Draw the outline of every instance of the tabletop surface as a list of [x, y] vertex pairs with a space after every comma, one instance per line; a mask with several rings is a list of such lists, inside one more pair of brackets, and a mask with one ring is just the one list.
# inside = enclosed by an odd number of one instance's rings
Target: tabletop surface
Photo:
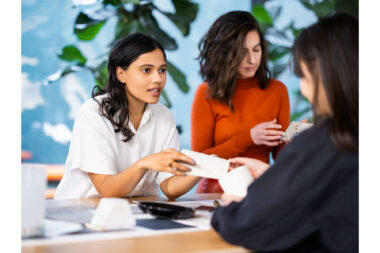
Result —
[[[27, 245], [22, 245], [22, 252], [31, 252], [35, 253], [44, 252], [114, 252], [153, 252], [157, 253], [178, 252], [250, 252], [244, 248], [232, 245], [226, 242], [212, 229], [204, 231], [187, 232], [128, 238], [102, 239], [94, 241], [67, 242], [63, 243], [52, 243], [41, 245], [35, 245], [31, 246]], [[58, 206], [64, 204], [83, 204], [92, 206], [96, 206], [100, 199], [88, 199], [60, 200], [46, 199], [46, 206]], [[176, 200], [179, 201], [191, 201], [220, 199], [220, 194], [188, 194]], [[130, 202], [134, 200], [141, 201], [151, 201], [166, 200], [156, 196], [142, 197], [127, 198]]]

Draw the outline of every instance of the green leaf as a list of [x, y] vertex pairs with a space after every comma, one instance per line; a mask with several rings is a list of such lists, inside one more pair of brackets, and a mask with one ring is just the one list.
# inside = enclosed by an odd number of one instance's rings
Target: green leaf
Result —
[[84, 57], [80, 50], [75, 46], [73, 45], [68, 45], [63, 48], [60, 54], [58, 54], [58, 57], [63, 60], [70, 62], [76, 61], [81, 64], [83, 64], [87, 61], [86, 57]]
[[166, 107], [171, 108], [172, 106], [170, 101], [165, 90], [162, 90], [161, 97], [160, 96], [161, 100], [161, 101]]
[[129, 19], [124, 16], [121, 16], [118, 18], [118, 22], [117, 22], [115, 39], [118, 39], [123, 37], [127, 35], [132, 33], [139, 32], [144, 34], [148, 34], [148, 33], [138, 20], [133, 19]]
[[186, 76], [177, 68], [169, 61], [167, 61], [167, 69], [169, 73], [177, 85], [179, 89], [185, 93], [188, 93], [189, 89], [189, 85], [186, 82]]
[[102, 28], [106, 21], [104, 20], [98, 20], [90, 18], [89, 16], [82, 12], [80, 12], [77, 17], [75, 22], [74, 31], [74, 32], [80, 40], [87, 41], [92, 40], [98, 33], [101, 28]]
[[286, 47], [280, 46], [274, 45], [276, 44], [271, 44], [269, 47], [269, 59], [274, 62], [280, 59], [284, 56], [290, 53], [290, 49]]
[[277, 78], [283, 71], [289, 67], [289, 64], [285, 63], [281, 63], [283, 64], [275, 64], [272, 69], [272, 73], [274, 78]]
[[100, 89], [104, 89], [105, 88], [107, 84], [108, 76], [107, 60], [105, 60], [96, 67], [97, 68], [92, 69], [92, 71], [95, 77], [96, 83], [96, 84]]
[[103, 0], [103, 5], [107, 5], [118, 6], [122, 3], [121, 2], [120, 0]]
[[183, 130], [181, 125], [177, 125], [176, 127], [179, 134], [182, 134]]
[[312, 11], [319, 17], [323, 17], [328, 15], [334, 11], [335, 7], [335, 1], [333, 0], [326, 0], [314, 3], [315, 4], [311, 4], [309, 0], [301, 0], [300, 2], [308, 9]]
[[163, 30], [160, 28], [156, 20], [152, 14], [151, 6], [144, 5], [146, 8], [140, 11], [140, 16], [139, 21], [141, 24], [146, 30], [147, 34], [152, 36], [158, 40], [166, 50], [176, 50], [178, 47], [176, 41]]
[[122, 3], [127, 3], [140, 4], [141, 1], [139, 0], [121, 0]]
[[254, 5], [252, 9], [252, 14], [257, 20], [261, 28], [264, 30], [268, 27], [271, 26], [273, 26], [273, 21], [269, 14], [265, 8], [263, 4], [256, 4], [258, 5]]
[[199, 7], [197, 3], [193, 3], [187, 0], [172, 0], [173, 3], [175, 8], [176, 14], [160, 11], [162, 10], [156, 9], [159, 11], [169, 18], [177, 27], [181, 32], [182, 32], [183, 36], [187, 36], [189, 34], [190, 30], [190, 25], [195, 19], [198, 13]]

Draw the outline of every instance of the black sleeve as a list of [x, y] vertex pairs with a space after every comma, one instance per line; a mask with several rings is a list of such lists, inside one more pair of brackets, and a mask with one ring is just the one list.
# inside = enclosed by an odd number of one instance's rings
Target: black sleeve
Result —
[[308, 166], [312, 166], [307, 160], [306, 154], [299, 155], [300, 146], [303, 146], [302, 141], [294, 140], [280, 154], [276, 164], [250, 186], [246, 198], [240, 203], [233, 202], [229, 206], [217, 208], [214, 213], [211, 223], [214, 229], [228, 242], [246, 247], [246, 248], [267, 251], [287, 248], [293, 245], [297, 242], [313, 234], [315, 230], [310, 219], [311, 205], [311, 199], [307, 197], [307, 193], [312, 184], [312, 180], [310, 174]]

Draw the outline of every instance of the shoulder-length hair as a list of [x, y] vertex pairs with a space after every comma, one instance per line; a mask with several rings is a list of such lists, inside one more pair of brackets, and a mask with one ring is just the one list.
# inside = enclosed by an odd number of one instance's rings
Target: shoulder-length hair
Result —
[[[123, 141], [125, 142], [130, 141], [134, 134], [128, 126], [129, 118], [129, 111], [128, 100], [125, 91], [125, 84], [119, 81], [116, 75], [116, 68], [120, 67], [126, 70], [140, 55], [159, 49], [162, 51], [166, 61], [166, 55], [161, 44], [153, 38], [139, 33], [133, 33], [117, 41], [110, 53], [108, 61], [108, 79], [105, 89], [99, 89], [98, 86], [94, 86], [92, 93], [92, 98], [99, 103], [99, 113], [108, 119], [112, 124], [116, 133], [121, 132], [125, 138]], [[94, 97], [107, 93], [107, 95], [100, 102]]]
[[321, 19], [315, 24], [303, 31], [296, 40], [292, 50], [293, 56], [293, 61], [295, 74], [300, 77], [304, 76], [300, 65], [303, 61], [313, 78], [314, 90], [313, 106], [316, 119], [323, 115], [318, 115], [318, 83], [322, 83], [330, 107], [333, 113], [331, 117], [330, 133], [332, 141], [338, 150], [358, 152], [358, 54], [358, 20], [353, 16], [349, 14], [341, 12], [337, 12], [332, 15]]
[[213, 24], [209, 30], [200, 41], [198, 45], [200, 52], [198, 58], [200, 65], [200, 73], [203, 79], [207, 81], [208, 85], [208, 94], [210, 98], [215, 99], [229, 106], [233, 113], [232, 97], [234, 92], [238, 68], [245, 56], [244, 43], [247, 34], [251, 31], [257, 31], [259, 35], [261, 45], [262, 53], [261, 63], [255, 75], [259, 82], [260, 88], [265, 89], [268, 85], [271, 74], [267, 66], [267, 49], [265, 39], [257, 21], [249, 12], [241, 11], [231, 11], [219, 17]]

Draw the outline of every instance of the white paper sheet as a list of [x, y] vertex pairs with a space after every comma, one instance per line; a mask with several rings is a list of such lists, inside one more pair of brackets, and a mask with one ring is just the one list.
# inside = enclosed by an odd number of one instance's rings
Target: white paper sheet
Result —
[[209, 178], [219, 179], [223, 175], [227, 173], [229, 165], [229, 161], [225, 159], [189, 150], [183, 149], [182, 148], [181, 152], [193, 159], [196, 163], [195, 167], [194, 165], [184, 164], [193, 171], [187, 173], [187, 175], [192, 175]]

